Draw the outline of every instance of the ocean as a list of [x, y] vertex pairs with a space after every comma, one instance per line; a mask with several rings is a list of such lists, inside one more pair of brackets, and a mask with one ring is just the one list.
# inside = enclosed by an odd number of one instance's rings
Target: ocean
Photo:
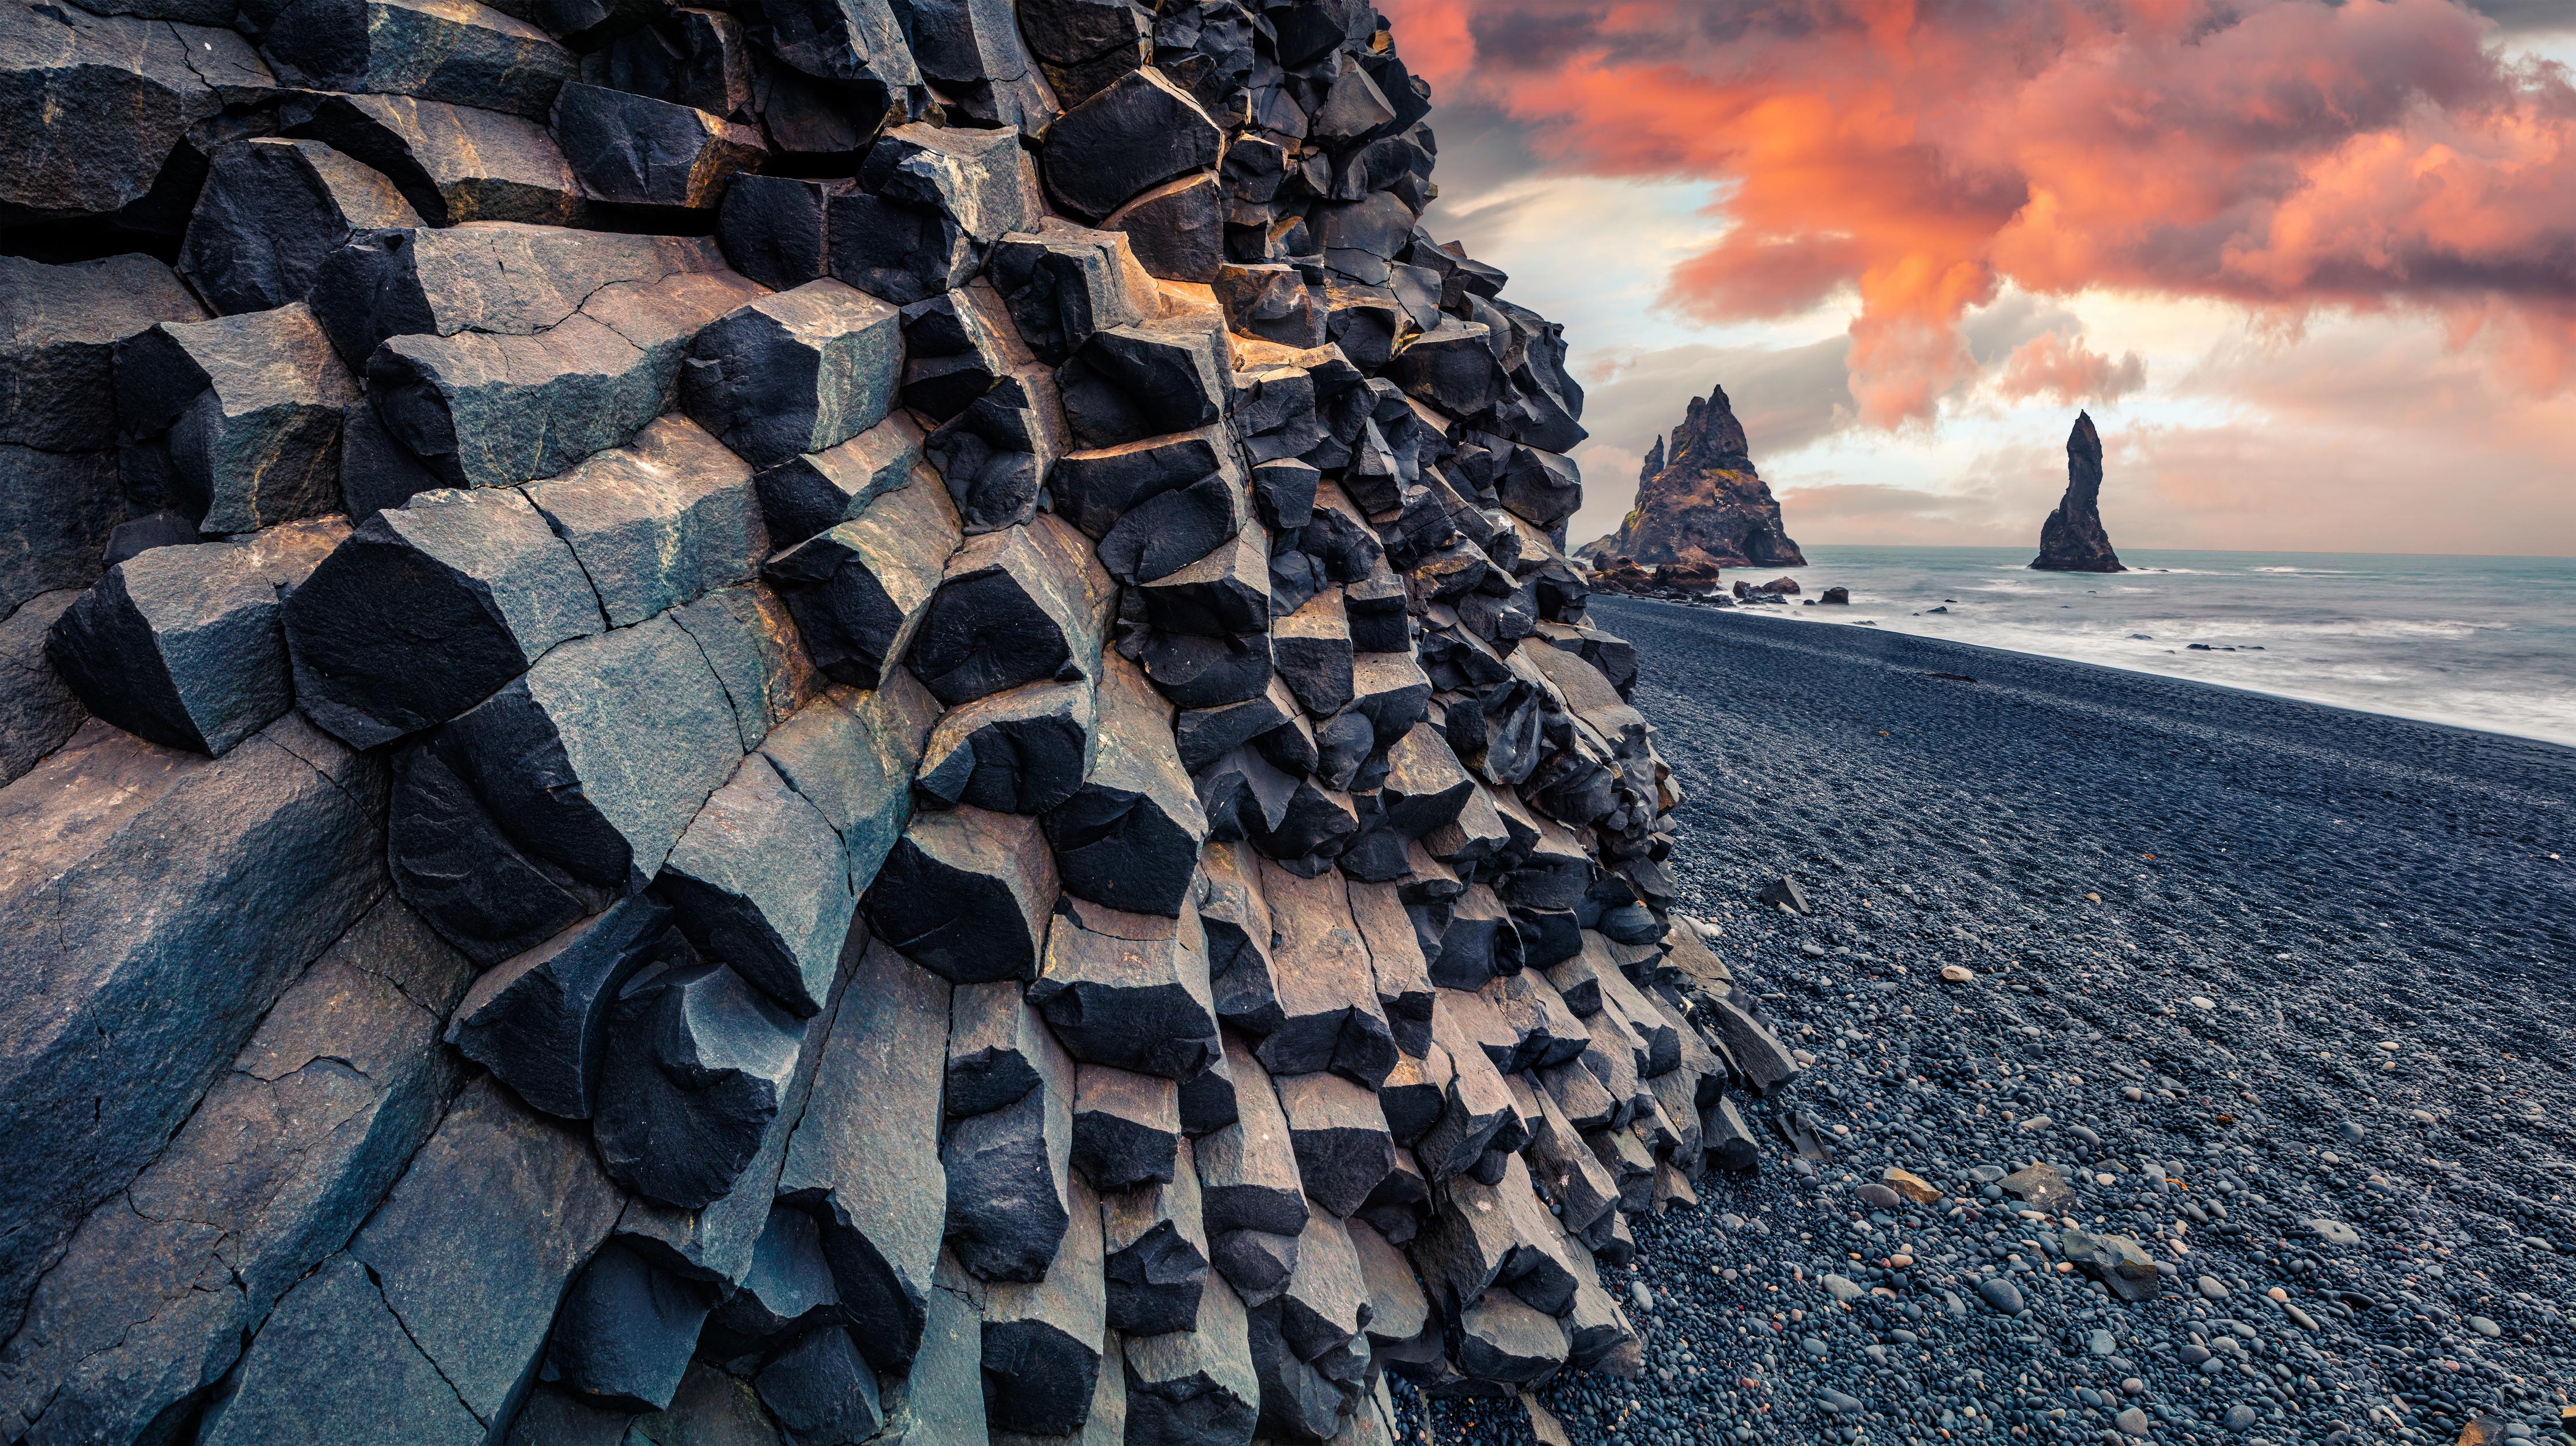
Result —
[[[2106, 575], [2029, 570], [2030, 549], [1807, 546], [1808, 567], [1788, 570], [1811, 599], [1835, 584], [1851, 589], [1850, 608], [1790, 606], [1780, 611], [1803, 622], [1880, 628], [2199, 681], [2443, 724], [2576, 745], [2576, 559], [2183, 551], [2121, 551], [2129, 572]], [[1763, 569], [1730, 569], [1729, 576], [1759, 583], [1781, 573]]]

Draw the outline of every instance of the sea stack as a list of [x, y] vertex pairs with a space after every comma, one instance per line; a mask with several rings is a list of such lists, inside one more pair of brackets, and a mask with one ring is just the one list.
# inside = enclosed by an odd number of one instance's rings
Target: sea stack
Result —
[[1785, 534], [1779, 506], [1750, 459], [1747, 436], [1722, 388], [1714, 387], [1708, 397], [1691, 401], [1681, 424], [1671, 433], [1669, 455], [1661, 437], [1648, 452], [1642, 469], [1636, 503], [1619, 531], [1583, 549], [1596, 565], [1624, 558], [1645, 565], [1698, 562], [1724, 566], [1802, 566], [1806, 562], [1796, 543]]
[[2067, 442], [2069, 484], [2063, 499], [2044, 524], [2039, 554], [2030, 565], [2033, 569], [2108, 573], [2123, 571], [2099, 514], [2098, 499], [2104, 475], [2101, 440], [2088, 413], [2080, 413]]

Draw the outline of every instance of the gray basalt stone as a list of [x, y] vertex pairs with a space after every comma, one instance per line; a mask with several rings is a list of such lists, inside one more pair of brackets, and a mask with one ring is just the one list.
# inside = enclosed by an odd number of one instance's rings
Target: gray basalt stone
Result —
[[829, 688], [770, 732], [759, 746], [789, 785], [818, 809], [839, 838], [853, 893], [863, 893], [901, 836], [911, 816], [911, 795], [902, 782], [917, 769], [925, 741], [938, 714], [936, 702], [905, 676], [867, 693]]
[[1094, 755], [1095, 688], [1087, 677], [1066, 683], [1031, 683], [968, 703], [944, 713], [932, 735], [914, 786], [929, 807], [964, 805], [997, 812], [1039, 814], [1068, 802], [1083, 784]]
[[1430, 1047], [1430, 1021], [1434, 997], [1426, 961], [1396, 885], [1348, 881], [1347, 890], [1354, 918], [1370, 956], [1379, 1002], [1400, 1051], [1419, 1057]]
[[985, 1286], [983, 1360], [990, 1423], [1001, 1429], [1034, 1435], [1067, 1436], [1084, 1425], [1095, 1395], [1106, 1342], [1106, 1300], [1102, 1278], [1104, 1241], [1099, 1202], [1088, 1186], [1076, 1179], [1068, 1187], [1069, 1218], [1059, 1246], [1042, 1276], [1024, 1282], [997, 1280]]
[[131, 254], [55, 266], [16, 257], [0, 258], [0, 445], [77, 453], [113, 447], [116, 439], [112, 358], [115, 344], [163, 322], [197, 322], [205, 313], [168, 267], [146, 255]]
[[[315, 1446], [336, 1442], [386, 1446], [415, 1442], [438, 1446], [471, 1446], [485, 1439], [485, 1427], [410, 1334], [367, 1269], [348, 1255], [336, 1255], [289, 1293], [246, 1353], [231, 1397], [203, 1430], [202, 1440], [229, 1446], [275, 1443]], [[345, 1391], [339, 1385], [351, 1374], [361, 1375], [371, 1386], [364, 1394]]]
[[659, 959], [672, 958], [669, 907], [647, 896], [634, 896], [481, 974], [450, 1020], [444, 1037], [466, 1057], [488, 1069], [534, 1108], [569, 1120], [589, 1117], [606, 1040], [608, 1013], [620, 989], [639, 970]]
[[727, 696], [741, 743], [754, 747], [829, 687], [806, 654], [787, 606], [766, 586], [757, 583], [723, 587], [667, 615], [699, 648]]
[[827, 268], [831, 277], [888, 303], [908, 307], [964, 285], [974, 274], [981, 255], [975, 241], [957, 222], [940, 211], [906, 204], [845, 184], [832, 190], [824, 200]]
[[981, 1285], [956, 1264], [953, 1254], [941, 1254], [921, 1350], [908, 1376], [887, 1383], [883, 1398], [888, 1423], [878, 1438], [889, 1446], [976, 1446], [987, 1441], [989, 1434], [981, 1376]]
[[[630, 0], [545, 0], [537, 19], [579, 49], [605, 38], [603, 68], [585, 64], [585, 74], [595, 76], [604, 68], [604, 82], [615, 89], [684, 105], [733, 119], [751, 119], [756, 108], [751, 46], [743, 22], [731, 14], [686, 6], [664, 14]], [[640, 10], [644, 23], [625, 28]]]
[[[382, 895], [381, 837], [362, 799], [383, 788], [379, 764], [351, 755], [289, 717], [215, 761], [167, 751], [95, 722], [0, 793], [0, 960], [13, 984], [0, 1001], [0, 1203], [17, 1228], [0, 1246], [0, 1328], [14, 1334], [33, 1286], [84, 1217], [161, 1150], [285, 985]], [[207, 958], [229, 961], [217, 976], [203, 972]]]
[[1054, 460], [1072, 447], [1054, 375], [1036, 361], [1011, 360], [988, 389], [933, 433], [924, 449], [942, 473], [971, 534], [1024, 525], [1033, 519]]
[[918, 479], [922, 436], [910, 419], [898, 415], [829, 448], [796, 456], [760, 471], [753, 482], [773, 547], [786, 548], [864, 513], [875, 500]]
[[293, 0], [268, 23], [262, 46], [287, 80], [318, 90], [399, 95], [543, 119], [558, 90], [578, 70], [576, 58], [537, 27], [469, 0]]
[[628, 626], [728, 585], [750, 580], [767, 548], [767, 537], [753, 497], [751, 469], [698, 426], [681, 417], [663, 417], [644, 427], [631, 442], [588, 458], [557, 478], [531, 484], [524, 493], [571, 549], [612, 627]]
[[1148, 1182], [1171, 1182], [1181, 1138], [1176, 1084], [1173, 1080], [1103, 1065], [1086, 1063], [1078, 1068], [1072, 1114], [1072, 1164], [1099, 1192], [1119, 1191]]
[[1154, 68], [1131, 70], [1069, 109], [1048, 131], [1042, 151], [1047, 192], [1069, 213], [1096, 222], [1147, 189], [1185, 173], [1213, 169], [1223, 153], [1223, 132], [1196, 100]]
[[497, 1424], [535, 1376], [550, 1323], [571, 1277], [606, 1236], [618, 1213], [619, 1194], [578, 1132], [526, 1109], [492, 1082], [470, 1085], [349, 1248], [349, 1255], [365, 1265], [403, 1329], [486, 1429]]
[[179, 269], [219, 312], [229, 314], [278, 308], [305, 297], [324, 258], [360, 230], [421, 227], [422, 220], [388, 177], [317, 140], [258, 137], [217, 148], [181, 246]]
[[979, 121], [1000, 127], [1002, 134], [1041, 133], [1058, 110], [1053, 98], [1036, 74], [1023, 44], [1013, 7], [986, 0], [906, 0], [902, 6], [917, 62], [925, 76], [956, 96], [958, 107]]
[[1181, 435], [1158, 437], [1072, 453], [1058, 460], [1051, 477], [1056, 509], [1095, 540], [1105, 539], [1128, 513], [1165, 494], [1183, 491], [1212, 478], [1223, 478], [1233, 470], [1219, 431], [1206, 429]]
[[1102, 1196], [1108, 1324], [1133, 1338], [1189, 1330], [1200, 1317], [1202, 1292], [1208, 1288], [1209, 1246], [1202, 1221], [1200, 1189], [1192, 1144], [1184, 1139], [1176, 1147], [1170, 1180], [1145, 1182]]
[[611, 904], [613, 891], [577, 879], [557, 865], [527, 853], [503, 831], [471, 787], [428, 745], [406, 747], [394, 754], [386, 836], [387, 854], [395, 892], [455, 947], [482, 966], [496, 965], [539, 947], [565, 929]]
[[1100, 656], [1095, 740], [1089, 769], [1073, 796], [1045, 815], [1044, 826], [1067, 894], [1130, 912], [1175, 916], [1183, 912], [1196, 875], [1196, 858], [1208, 832], [1208, 821], [1172, 743], [1171, 706], [1155, 693], [1139, 668], [1112, 649]]
[[0, 105], [0, 149], [15, 159], [0, 182], [0, 219], [13, 226], [49, 220], [99, 220], [115, 226], [176, 234], [185, 219], [157, 190], [166, 169], [185, 174], [199, 157], [192, 140], [197, 128], [229, 105], [272, 93], [276, 79], [239, 35], [220, 25], [179, 24], [133, 15], [96, 15], [75, 9], [55, 16], [21, 6], [0, 16], [0, 51], [5, 51], [6, 105]]
[[1070, 1076], [1060, 1076], [1066, 1054], [1017, 981], [959, 985], [954, 989], [945, 1073], [946, 1111], [953, 1119], [984, 1113], [1015, 1102], [1050, 1078], [1065, 1089]]
[[790, 1138], [777, 1189], [780, 1199], [813, 1213], [837, 1296], [866, 1358], [881, 1369], [899, 1370], [936, 1346], [941, 1308], [933, 1282], [946, 1220], [945, 1174], [940, 1158], [942, 1068], [949, 1026], [949, 985], [880, 944], [870, 944], [855, 967], [818, 1062], [805, 1113]]
[[573, 1281], [556, 1316], [547, 1350], [546, 1373], [560, 1388], [604, 1406], [631, 1411], [661, 1410], [671, 1405], [714, 1300], [713, 1287], [674, 1275], [614, 1238], [596, 1252]]
[[438, 1015], [463, 988], [472, 970], [396, 901], [382, 900], [289, 988], [162, 1154], [120, 1196], [93, 1212], [38, 1288], [0, 1380], [0, 1431], [31, 1439], [139, 1439], [157, 1416], [198, 1398], [228, 1369], [281, 1293], [349, 1236], [431, 1131], [461, 1080], [437, 1045]]
[[895, 396], [902, 360], [900, 317], [894, 308], [835, 280], [823, 279], [759, 299], [708, 325], [695, 339], [681, 378], [681, 400], [691, 415], [755, 467], [767, 467], [839, 444], [884, 420]]
[[847, 1329], [827, 1326], [807, 1333], [761, 1368], [754, 1380], [763, 1404], [767, 1406], [787, 1439], [796, 1442], [861, 1442], [873, 1438], [885, 1420], [876, 1373], [860, 1355]]
[[250, 550], [219, 542], [151, 549], [116, 566], [53, 623], [45, 650], [52, 665], [92, 714], [161, 745], [218, 757], [287, 711], [292, 697], [276, 596]]
[[785, 597], [819, 669], [837, 682], [860, 688], [877, 688], [891, 669], [908, 654], [961, 539], [956, 513], [945, 488], [923, 469], [914, 468], [907, 483], [873, 499], [853, 518], [836, 524], [772, 557], [763, 573]]
[[725, 267], [721, 251], [705, 238], [621, 234], [480, 219], [442, 228], [363, 233], [325, 259], [317, 273], [310, 302], [343, 357], [361, 368], [380, 343], [399, 335], [451, 336], [468, 332], [531, 337], [573, 317], [590, 297], [609, 287], [650, 285], [676, 275], [716, 273]]
[[294, 93], [279, 106], [282, 129], [290, 136], [321, 141], [389, 178], [416, 213], [434, 227], [478, 223], [522, 223], [554, 227], [577, 221], [588, 211], [578, 178], [543, 123], [523, 116], [407, 95]]
[[1056, 1260], [1075, 1207], [1070, 1191], [1079, 1188], [1070, 1175], [1072, 1079], [1071, 1062], [1057, 1055], [1054, 1068], [1042, 1071], [1042, 1083], [1008, 1105], [954, 1122], [945, 1149], [948, 1237], [962, 1265], [985, 1281], [1039, 1282], [1049, 1277], [1049, 1262]]
[[210, 535], [240, 533], [341, 509], [338, 484], [341, 414], [358, 396], [311, 308], [297, 301], [275, 309], [199, 322], [163, 323], [116, 345], [119, 435], [166, 457], [173, 507]]
[[1562, 1324], [1507, 1293], [1491, 1293], [1461, 1311], [1453, 1332], [1452, 1356], [1460, 1372], [1472, 1379], [1512, 1385], [1534, 1384], [1561, 1368], [1568, 1358], [1570, 1344]]
[[[1027, 230], [1045, 214], [1038, 193], [1036, 169], [1014, 130], [949, 128], [919, 122], [890, 129], [874, 143], [859, 176], [869, 191], [899, 203], [943, 213], [980, 248], [987, 248], [1007, 234]], [[1011, 29], [1006, 16], [998, 28]]]
[[1044, 962], [1027, 995], [1076, 1059], [1178, 1080], [1197, 1076], [1219, 1052], [1217, 1022], [1207, 978], [1206, 942], [1194, 911], [1185, 904], [1177, 919], [1123, 912], [1068, 898], [1057, 907], [1048, 932]]
[[616, 890], [653, 878], [691, 818], [743, 756], [736, 721], [724, 691], [691, 636], [663, 617], [559, 647], [517, 680], [443, 729], [436, 745], [443, 760], [471, 785], [503, 829], [523, 847], [585, 881]]
[[750, 1353], [781, 1338], [841, 1319], [842, 1309], [815, 1217], [804, 1209], [782, 1204], [773, 1206], [756, 1240], [742, 1282], [712, 1313], [701, 1337], [710, 1353], [728, 1357]]
[[812, 804], [792, 789], [766, 757], [755, 752], [701, 807], [662, 866], [654, 886], [671, 901], [678, 926], [707, 957], [722, 959], [791, 1014], [808, 1018], [824, 1007], [857, 906], [839, 836]]
[[1224, 232], [1227, 211], [1223, 188], [1214, 175], [1198, 174], [1167, 182], [1130, 199], [1102, 221], [1103, 228], [1127, 235], [1141, 265], [1157, 278], [1201, 284], [1216, 283], [1227, 269]]
[[1307, 1198], [1335, 1218], [1348, 1216], [1358, 1209], [1394, 1167], [1394, 1143], [1374, 1090], [1330, 1073], [1280, 1077], [1274, 1081]]
[[1084, 446], [1098, 449], [1207, 426], [1220, 419], [1227, 394], [1224, 339], [1201, 318], [1178, 318], [1116, 326], [1095, 331], [1056, 375], [1070, 429]]
[[1259, 1045], [1261, 1061], [1276, 1074], [1306, 1074], [1330, 1070], [1373, 1090], [1393, 1067], [1398, 1053], [1380, 1002], [1366, 946], [1351, 912], [1345, 882], [1330, 870], [1308, 879], [1264, 859], [1260, 869], [1262, 890], [1272, 919], [1272, 958], [1282, 1022]]
[[46, 658], [44, 640], [54, 621], [82, 595], [68, 589], [33, 597], [0, 622], [0, 785], [17, 778], [71, 737], [86, 716], [80, 702]]
[[612, 1008], [594, 1112], [595, 1134], [604, 1166], [620, 1183], [646, 1197], [684, 1209], [698, 1209], [726, 1194], [751, 1160], [785, 1102], [804, 1030], [721, 964], [697, 964], [667, 970], [629, 983]]
[[1445, 1050], [1436, 1043], [1427, 1043], [1422, 1054], [1399, 1054], [1397, 1064], [1377, 1091], [1381, 1109], [1399, 1149], [1408, 1149], [1423, 1138], [1440, 1117], [1454, 1069]]
[[1120, 234], [1089, 230], [1051, 217], [1029, 231], [1005, 235], [993, 248], [987, 270], [1030, 352], [1041, 361], [1058, 365], [1070, 359], [1096, 332], [1145, 320], [1146, 314], [1139, 296], [1151, 285]]
[[552, 103], [552, 130], [587, 199], [606, 203], [700, 213], [714, 211], [732, 178], [766, 158], [768, 148], [757, 129], [691, 105], [578, 82], [563, 85]]
[[972, 538], [953, 556], [905, 657], [906, 664], [942, 702], [953, 706], [1030, 682], [1090, 674], [1097, 665], [1115, 590], [1082, 534], [1050, 514], [1019, 527]]
[[854, 184], [848, 180], [821, 180], [790, 176], [747, 174], [738, 176], [726, 190], [719, 210], [717, 236], [731, 268], [763, 285], [781, 291], [829, 275], [828, 204], [833, 196], [848, 192]]
[[1197, 1140], [1194, 1152], [1202, 1189], [1203, 1215], [1211, 1241], [1230, 1232], [1249, 1230], [1293, 1237], [1302, 1230], [1309, 1211], [1300, 1181], [1290, 1133], [1267, 1072], [1249, 1050], [1230, 1035], [1226, 1040], [1227, 1067], [1236, 1087], [1238, 1120]]
[[897, 16], [887, 0], [840, 0], [827, 4], [806, 0], [763, 0], [757, 10], [771, 31], [770, 46], [779, 58], [805, 75], [845, 81], [869, 81], [893, 90], [913, 85], [922, 79]]
[[0, 607], [13, 608], [52, 589], [87, 586], [98, 576], [124, 508], [117, 456], [112, 452], [57, 453], [0, 443]]
[[1462, 1028], [1453, 1001], [1462, 996], [1444, 988], [1433, 1012], [1433, 1037], [1453, 1066], [1442, 1116], [1413, 1148], [1423, 1174], [1433, 1182], [1443, 1181], [1473, 1166], [1497, 1132], [1515, 1117], [1511, 1095], [1481, 1044]]
[[1116, 0], [1032, 0], [1020, 10], [1021, 30], [1028, 49], [1051, 86], [1065, 104], [1075, 104], [1152, 58], [1151, 18]]
[[612, 284], [591, 295], [576, 313], [538, 335], [462, 332], [449, 336], [401, 335], [390, 339], [367, 360], [367, 389], [388, 429], [433, 473], [455, 486], [507, 485], [555, 474], [591, 454], [626, 441], [672, 404], [688, 344], [701, 329], [756, 295], [757, 285], [728, 272], [674, 275], [657, 282]]
[[1743, 1172], [1759, 1168], [1760, 1144], [1731, 1099], [1721, 1098], [1715, 1103], [1699, 1110], [1702, 1145], [1709, 1165], [1723, 1170]]
[[882, 939], [908, 957], [959, 984], [1036, 979], [1050, 914], [1060, 891], [1052, 853], [1033, 818], [962, 809], [916, 815], [879, 872], [863, 903], [870, 923]]
[[1252, 1362], [1244, 1305], [1223, 1278], [1208, 1279], [1189, 1328], [1159, 1334], [1130, 1337], [1125, 1343], [1129, 1438], [1140, 1446], [1201, 1446], [1205, 1443], [1249, 1440], [1259, 1412], [1260, 1384]]
[[1329, 587], [1318, 592], [1298, 610], [1273, 623], [1273, 650], [1280, 676], [1305, 709], [1319, 718], [1334, 715], [1353, 700], [1353, 653], [1341, 590]]

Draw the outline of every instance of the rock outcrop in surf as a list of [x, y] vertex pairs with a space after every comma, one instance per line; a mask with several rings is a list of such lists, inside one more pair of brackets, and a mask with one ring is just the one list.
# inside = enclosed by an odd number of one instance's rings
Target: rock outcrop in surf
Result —
[[2089, 413], [2080, 413], [2067, 443], [2069, 486], [2060, 503], [2044, 523], [2040, 551], [2030, 566], [2034, 569], [2109, 573], [2124, 571], [2108, 537], [2097, 506], [2104, 475], [2102, 445]]
[[1618, 531], [1582, 549], [1596, 567], [1626, 558], [1642, 565], [1697, 562], [1726, 566], [1801, 566], [1806, 562], [1796, 543], [1785, 534], [1779, 505], [1750, 459], [1748, 439], [1722, 388], [1713, 387], [1708, 397], [1691, 401], [1681, 424], [1670, 435], [1670, 452], [1659, 437], [1642, 466], [1636, 503]]

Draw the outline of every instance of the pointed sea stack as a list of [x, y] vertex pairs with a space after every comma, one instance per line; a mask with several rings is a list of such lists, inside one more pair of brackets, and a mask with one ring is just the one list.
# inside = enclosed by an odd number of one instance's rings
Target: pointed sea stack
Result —
[[2033, 569], [2108, 573], [2124, 571], [2108, 537], [2098, 509], [2099, 491], [2104, 477], [2102, 445], [2089, 413], [2080, 413], [2067, 443], [2069, 484], [2063, 499], [2044, 524], [2039, 554], [2030, 565]]
[[1642, 565], [1701, 562], [1721, 566], [1802, 566], [1806, 562], [1796, 543], [1785, 534], [1778, 504], [1750, 460], [1748, 439], [1722, 388], [1714, 388], [1708, 397], [1691, 401], [1682, 424], [1671, 433], [1669, 458], [1660, 437], [1645, 458], [1634, 508], [1616, 533], [1582, 549], [1597, 564], [1625, 558]]

